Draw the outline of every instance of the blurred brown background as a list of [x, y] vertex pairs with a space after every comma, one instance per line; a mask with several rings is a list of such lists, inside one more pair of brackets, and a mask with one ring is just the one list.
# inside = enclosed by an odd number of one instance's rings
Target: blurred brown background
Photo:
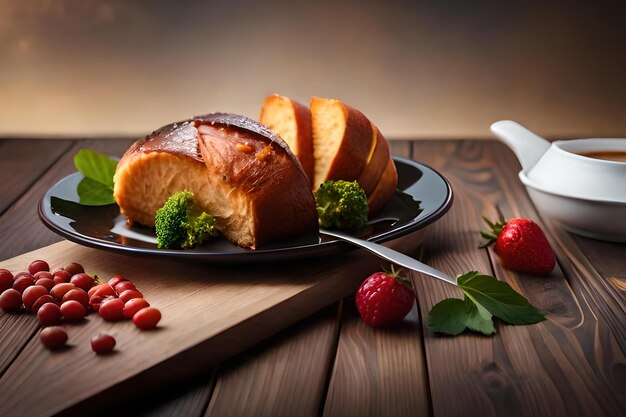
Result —
[[142, 135], [169, 122], [212, 111], [229, 111], [256, 117], [263, 96], [276, 92], [307, 102], [311, 95], [339, 98], [365, 112], [389, 138], [489, 137], [489, 123], [502, 118], [514, 119], [547, 136], [626, 136], [626, 2], [580, 1], [561, 2], [395, 1], [320, 0], [305, 2], [281, 0], [245, 0], [192, 2], [103, 0], [0, 0], [0, 136], [61, 136]]

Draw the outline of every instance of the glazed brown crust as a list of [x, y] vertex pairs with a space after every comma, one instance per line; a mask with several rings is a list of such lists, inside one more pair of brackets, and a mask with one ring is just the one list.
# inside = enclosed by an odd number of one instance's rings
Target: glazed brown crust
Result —
[[164, 126], [132, 144], [123, 155], [120, 161], [122, 165], [126, 162], [126, 159], [131, 157], [135, 154], [141, 152], [145, 153], [161, 151], [169, 153], [174, 155], [187, 157], [202, 163], [203, 161], [198, 145], [196, 125], [193, 120], [184, 120], [186, 121], [177, 122]]
[[254, 246], [258, 247], [275, 240], [317, 230], [318, 222], [314, 199], [309, 187], [308, 180], [301, 166], [286, 147], [281, 146], [280, 141], [261, 135], [248, 127], [242, 128], [231, 123], [227, 125], [217, 122], [215, 118], [200, 120], [198, 128], [201, 152], [210, 175], [218, 176], [226, 189], [231, 188], [246, 195], [250, 202], [254, 219], [255, 237]]
[[293, 159], [297, 160], [286, 142], [278, 135], [267, 127], [256, 121], [245, 116], [231, 113], [221, 113], [217, 112], [199, 116], [195, 116], [193, 120], [196, 126], [203, 125], [217, 125], [226, 127], [231, 126], [235, 127], [240, 131], [244, 130], [255, 134], [263, 140], [268, 140], [274, 144], [279, 146]]

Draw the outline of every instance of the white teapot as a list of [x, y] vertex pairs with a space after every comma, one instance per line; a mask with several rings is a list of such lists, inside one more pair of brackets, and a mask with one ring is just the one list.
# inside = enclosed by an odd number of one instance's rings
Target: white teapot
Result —
[[493, 123], [490, 130], [511, 148], [517, 156], [523, 169], [519, 174], [520, 179], [527, 189], [530, 196], [542, 215], [546, 215], [562, 223], [568, 230], [587, 237], [620, 242], [626, 242], [626, 138], [602, 138], [567, 140], [556, 141], [551, 143], [528, 130], [515, 122], [506, 120]]

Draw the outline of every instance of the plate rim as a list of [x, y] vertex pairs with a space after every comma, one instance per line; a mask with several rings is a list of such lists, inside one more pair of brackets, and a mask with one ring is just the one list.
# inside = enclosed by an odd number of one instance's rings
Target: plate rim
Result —
[[[74, 172], [67, 175], [48, 188], [40, 200], [38, 206], [38, 215], [43, 224], [50, 230], [68, 240], [81, 245], [97, 249], [105, 250], [132, 256], [152, 257], [221, 264], [226, 264], [244, 261], [251, 262], [264, 262], [280, 260], [307, 259], [356, 248], [352, 245], [338, 239], [333, 239], [315, 244], [302, 245], [285, 248], [263, 249], [251, 251], [230, 253], [214, 252], [200, 252], [192, 250], [175, 250], [146, 248], [125, 245], [70, 232], [50, 219], [46, 211], [46, 203], [52, 197], [51, 192], [57, 185], [80, 172]], [[408, 158], [393, 156], [394, 162], [400, 162], [422, 171], [426, 170], [440, 179], [445, 186], [445, 197], [443, 203], [427, 216], [417, 221], [412, 221], [401, 225], [397, 228], [369, 237], [365, 240], [377, 243], [383, 243], [406, 235], [429, 225], [445, 215], [452, 205], [454, 198], [454, 194], [450, 183], [442, 174], [428, 165]]]

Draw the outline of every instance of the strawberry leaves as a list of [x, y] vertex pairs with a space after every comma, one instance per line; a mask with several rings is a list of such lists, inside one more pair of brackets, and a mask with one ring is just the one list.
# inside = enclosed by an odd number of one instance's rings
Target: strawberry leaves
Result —
[[465, 296], [463, 300], [449, 298], [438, 303], [431, 309], [428, 319], [428, 328], [432, 331], [452, 335], [460, 334], [467, 329], [487, 335], [495, 334], [492, 315], [510, 324], [530, 324], [542, 322], [546, 318], [521, 295], [513, 290], [507, 283], [500, 281], [493, 277], [475, 272], [470, 272], [457, 278], [457, 284]]
[[491, 221], [487, 218], [483, 216], [482, 218], [489, 228], [489, 231], [481, 231], [480, 234], [485, 241], [480, 243], [479, 248], [485, 248], [495, 243], [503, 228], [506, 224], [506, 222], [502, 223], [503, 222], [495, 222], [495, 223]]

